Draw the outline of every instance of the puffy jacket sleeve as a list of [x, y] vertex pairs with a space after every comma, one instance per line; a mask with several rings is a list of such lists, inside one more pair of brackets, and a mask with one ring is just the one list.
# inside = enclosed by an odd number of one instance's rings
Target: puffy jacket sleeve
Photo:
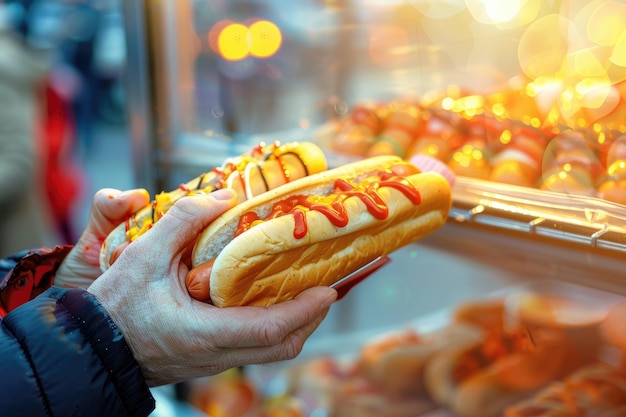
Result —
[[40, 295], [8, 313], [0, 324], [0, 373], [3, 382], [0, 394], [0, 408], [2, 416], [95, 416], [148, 416], [154, 408], [154, 400], [141, 374], [138, 366], [123, 336], [104, 309], [92, 295], [83, 289], [63, 289], [51, 287]]

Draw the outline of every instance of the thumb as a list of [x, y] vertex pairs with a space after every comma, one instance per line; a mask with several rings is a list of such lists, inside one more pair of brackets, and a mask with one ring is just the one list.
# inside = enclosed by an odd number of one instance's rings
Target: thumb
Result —
[[189, 247], [197, 237], [213, 220], [236, 204], [236, 193], [230, 189], [222, 189], [207, 195], [195, 195], [184, 197], [177, 201], [159, 221], [150, 229], [150, 239], [154, 242], [162, 242], [169, 253], [179, 253]]

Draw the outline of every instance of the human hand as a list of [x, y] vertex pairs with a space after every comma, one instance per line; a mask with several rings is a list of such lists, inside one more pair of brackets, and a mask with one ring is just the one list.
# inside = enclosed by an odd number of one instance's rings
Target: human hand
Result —
[[100, 249], [104, 240], [112, 230], [129, 216], [150, 202], [150, 194], [144, 189], [137, 189], [125, 191], [121, 191], [114, 189], [101, 189], [94, 196], [89, 218], [87, 225], [76, 244], [62, 263], [56, 272], [54, 284], [61, 287], [81, 287], [86, 288], [102, 273], [99, 264]]
[[124, 250], [116, 262], [98, 279], [88, 289], [102, 304], [125, 337], [149, 386], [156, 386], [219, 373], [233, 367], [256, 363], [265, 363], [294, 358], [301, 350], [305, 341], [320, 324], [337, 295], [335, 290], [328, 288], [311, 288], [293, 299], [270, 307], [243, 307], [221, 308], [192, 299], [186, 289], [185, 278], [190, 269], [186, 262], [189, 256], [189, 249], [200, 232], [220, 214], [235, 204], [235, 196], [231, 189], [213, 192], [210, 196], [186, 197], [178, 201], [150, 231]]

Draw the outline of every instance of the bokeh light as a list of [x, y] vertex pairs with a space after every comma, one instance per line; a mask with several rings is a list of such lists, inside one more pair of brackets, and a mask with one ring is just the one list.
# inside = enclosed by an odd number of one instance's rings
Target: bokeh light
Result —
[[614, 48], [610, 57], [610, 62], [615, 65], [621, 66], [622, 67], [626, 67], [626, 27], [625, 27], [616, 43]]
[[[527, 0], [360, 0], [354, 2], [354, 22], [365, 22], [353, 31], [352, 46], [367, 54], [368, 64], [390, 71], [390, 77], [406, 77], [404, 69], [416, 66], [424, 69], [428, 76], [421, 81], [430, 89], [438, 91], [451, 84], [457, 83], [468, 89], [468, 95], [477, 94], [485, 98], [497, 91], [502, 94], [480, 103], [456, 99], [441, 103], [466, 118], [485, 111], [502, 118], [513, 117], [535, 127], [560, 124], [584, 126], [615, 119], [618, 113], [626, 115], [626, 110], [621, 110], [626, 99], [626, 0], [557, 1]], [[275, 55], [297, 19], [283, 11], [278, 21], [282, 28], [267, 20], [255, 17], [239, 22], [223, 20], [214, 25], [208, 33], [208, 44], [213, 52], [224, 58], [220, 63], [237, 74], [248, 73], [247, 57], [264, 59]], [[282, 77], [280, 70], [273, 71], [271, 59], [261, 65], [273, 79]], [[324, 0], [323, 4], [335, 13], [341, 2]], [[508, 81], [517, 78], [521, 81], [514, 85]], [[259, 73], [258, 61], [253, 69]]]
[[510, 21], [518, 15], [521, 10], [521, 0], [509, 0], [505, 1], [497, 0], [466, 0], [466, 4], [468, 9], [472, 15], [478, 22], [490, 24]]
[[536, 19], [541, 8], [541, 0], [509, 0], [505, 1], [497, 0], [465, 0], [467, 8], [475, 20], [484, 24], [490, 24], [502, 29], [507, 29], [525, 25]]
[[534, 21], [526, 30], [520, 40], [518, 48], [518, 57], [521, 69], [531, 79], [562, 74], [563, 64], [569, 51], [569, 36], [576, 31], [569, 21], [569, 20], [557, 14], [551, 14]]
[[250, 49], [248, 37], [249, 30], [247, 26], [237, 23], [227, 25], [221, 31], [218, 38], [218, 50], [222, 57], [227, 60], [240, 60], [248, 56]]
[[258, 20], [248, 26], [244, 24], [235, 22], [228, 20], [221, 20], [212, 27], [207, 36], [209, 45], [212, 50], [226, 60], [231, 61], [239, 61], [249, 56], [253, 56], [257, 58], [267, 58], [272, 56], [280, 49], [282, 42], [282, 34], [279, 28], [273, 23], [266, 20]]
[[[557, 124], [584, 126], [600, 121], [615, 120], [626, 98], [626, 0], [594, 0], [574, 2], [545, 2], [541, 0], [413, 0], [409, 2], [421, 13], [420, 27], [430, 42], [429, 51], [434, 51], [427, 64], [445, 71], [451, 67], [460, 72], [471, 73], [473, 91], [491, 94], [500, 81], [517, 78], [525, 80], [526, 85], [508, 86], [518, 99], [503, 96], [490, 104], [501, 103], [502, 108], [489, 107], [501, 117], [514, 116], [536, 127]], [[455, 100], [442, 105], [456, 108], [460, 103]], [[433, 75], [434, 84], [446, 85], [447, 80], [437, 81]], [[522, 105], [518, 101], [532, 104]]]
[[594, 10], [589, 19], [587, 27], [587, 35], [589, 39], [597, 45], [608, 46], [612, 46], [616, 44], [626, 27], [626, 4], [622, 1], [607, 1], [602, 3]]
[[584, 50], [577, 51], [571, 54], [571, 59], [569, 62], [573, 63], [573, 68], [568, 68], [568, 73], [577, 75], [583, 77], [588, 77], [595, 78], [593, 77], [606, 78], [607, 76], [607, 69], [600, 61], [592, 51], [588, 49], [582, 49]]
[[259, 58], [265, 58], [274, 55], [280, 47], [282, 43], [282, 37], [281, 32], [277, 26], [273, 23], [265, 20], [254, 22], [249, 28], [250, 36], [250, 54]]
[[209, 47], [214, 53], [219, 54], [219, 48], [218, 43], [220, 35], [223, 29], [230, 25], [236, 22], [229, 20], [225, 19], [219, 21], [212, 26], [207, 35], [207, 39]]
[[410, 0], [410, 3], [420, 12], [427, 17], [435, 19], [447, 19], [464, 11], [465, 7], [462, 1], [454, 0]]

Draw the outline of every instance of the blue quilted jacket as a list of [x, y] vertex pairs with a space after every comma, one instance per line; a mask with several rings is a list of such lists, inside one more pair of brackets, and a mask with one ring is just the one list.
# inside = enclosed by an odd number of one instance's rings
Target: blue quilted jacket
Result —
[[105, 416], [148, 416], [154, 408], [154, 401], [135, 360], [123, 337], [107, 313], [93, 296], [84, 289], [63, 289], [52, 286], [54, 272], [70, 248], [64, 247], [50, 251], [42, 250], [21, 254], [11, 259], [0, 260], [0, 316], [4, 316], [0, 324], [0, 415], [5, 417], [22, 416], [34, 417]]

